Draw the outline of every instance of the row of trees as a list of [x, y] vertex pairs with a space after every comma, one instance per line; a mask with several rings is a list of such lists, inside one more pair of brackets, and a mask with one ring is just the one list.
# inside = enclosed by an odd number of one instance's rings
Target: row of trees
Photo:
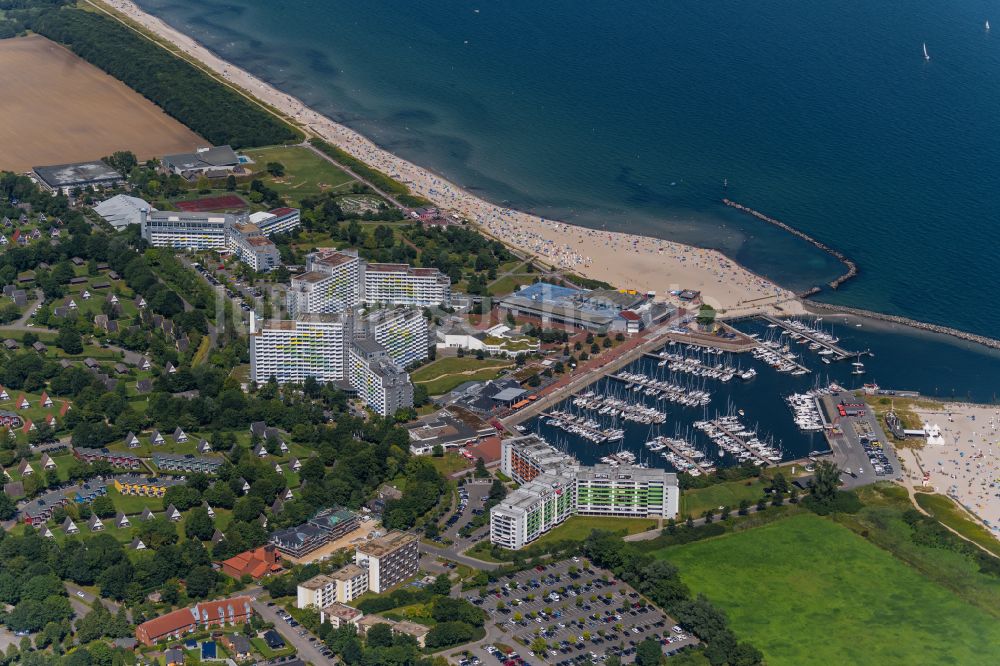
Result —
[[222, 85], [189, 63], [173, 55], [114, 20], [103, 15], [69, 7], [43, 13], [29, 25], [33, 30], [67, 46], [81, 57], [122, 81], [158, 105], [166, 112], [214, 144], [230, 144], [237, 148], [285, 143], [301, 140], [300, 133], [236, 92]]

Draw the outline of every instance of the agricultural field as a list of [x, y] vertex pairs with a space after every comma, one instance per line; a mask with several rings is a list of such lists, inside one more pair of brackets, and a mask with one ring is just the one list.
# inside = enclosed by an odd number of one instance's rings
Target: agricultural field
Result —
[[[1000, 626], [993, 617], [850, 530], [830, 520], [811, 514], [799, 514], [764, 526], [682, 546], [668, 547], [655, 553], [680, 567], [682, 580], [728, 613], [734, 631], [761, 649], [770, 665], [815, 663], [886, 664], [962, 664], [995, 663], [1000, 642]], [[983, 649], [995, 650], [989, 657]]]
[[93, 160], [120, 150], [131, 150], [141, 159], [190, 150], [206, 143], [203, 139], [127, 86], [58, 45], [40, 36], [0, 40], [0, 90], [8, 91], [4, 103], [4, 122], [0, 127], [0, 170], [25, 171], [34, 166]]
[[[303, 198], [318, 195], [325, 192], [349, 192], [351, 183], [357, 182], [351, 176], [335, 165], [313, 153], [310, 149], [299, 146], [291, 147], [271, 147], [245, 151], [245, 154], [255, 161], [253, 171], [263, 174], [262, 180], [294, 206], [298, 206]], [[284, 166], [284, 176], [272, 176], [265, 171], [268, 162], [278, 162]]]

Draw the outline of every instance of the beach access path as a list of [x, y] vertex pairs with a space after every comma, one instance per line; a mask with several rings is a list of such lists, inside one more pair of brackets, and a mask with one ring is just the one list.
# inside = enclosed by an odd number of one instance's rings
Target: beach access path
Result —
[[437, 206], [478, 224], [483, 231], [507, 244], [534, 255], [554, 268], [567, 270], [620, 287], [665, 294], [672, 290], [689, 289], [701, 290], [704, 300], [718, 309], [733, 309], [743, 313], [772, 310], [779, 304], [785, 313], [797, 313], [803, 308], [794, 294], [745, 269], [719, 252], [643, 236], [583, 228], [509, 209], [484, 201], [443, 178], [385, 150], [353, 130], [314, 111], [295, 98], [226, 61], [160, 19], [144, 12], [130, 0], [87, 0], [91, 4], [127, 24], [139, 25], [174, 51], [247, 96], [259, 101], [303, 130], [330, 143], [409, 187], [412, 193], [434, 202]]

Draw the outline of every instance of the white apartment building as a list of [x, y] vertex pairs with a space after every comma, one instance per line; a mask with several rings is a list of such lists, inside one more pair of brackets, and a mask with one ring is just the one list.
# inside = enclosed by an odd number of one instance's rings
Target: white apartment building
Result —
[[264, 212], [257, 212], [250, 215], [249, 219], [250, 223], [258, 226], [265, 235], [288, 232], [300, 225], [300, 210], [292, 208], [283, 207]]
[[241, 223], [235, 223], [227, 231], [227, 247], [236, 257], [255, 271], [268, 271], [280, 266], [280, 255], [276, 246], [271, 240], [267, 238], [259, 227], [253, 224]]
[[490, 537], [492, 543], [511, 549], [520, 549], [562, 522], [570, 515], [602, 515], [609, 516], [670, 518], [678, 514], [680, 493], [676, 475], [661, 469], [648, 469], [627, 465], [613, 466], [609, 465], [581, 466], [573, 457], [560, 452], [535, 435], [504, 440], [501, 444], [501, 471], [523, 485], [490, 510]]
[[520, 549], [563, 522], [574, 513], [574, 501], [573, 497], [575, 480], [571, 471], [561, 474], [543, 474], [518, 489], [493, 508], [490, 515], [490, 538], [493, 543], [509, 549]]
[[226, 251], [227, 247], [227, 229], [238, 220], [235, 216], [223, 214], [141, 210], [139, 217], [142, 237], [155, 247], [169, 247], [179, 249]]
[[419, 308], [398, 306], [390, 309], [377, 310], [358, 320], [358, 324], [355, 335], [373, 338], [386, 349], [388, 355], [398, 366], [405, 368], [416, 362], [425, 360], [428, 356], [429, 336], [428, 322]]
[[362, 262], [356, 254], [328, 249], [309, 254], [307, 258], [307, 272], [292, 278], [289, 290], [286, 297], [286, 306], [291, 316], [314, 313], [333, 313], [353, 308], [361, 302]]
[[307, 315], [297, 320], [271, 320], [259, 323], [252, 311], [250, 317], [250, 351], [251, 363], [250, 380], [257, 383], [267, 382], [272, 375], [280, 383], [304, 381], [309, 376], [322, 383], [344, 379], [347, 375], [347, 332], [350, 328], [339, 315]]
[[390, 359], [384, 347], [371, 338], [364, 338], [353, 341], [350, 347], [349, 358], [349, 382], [362, 400], [377, 413], [382, 416], [391, 416], [401, 408], [413, 406], [413, 387], [407, 373]]
[[399, 531], [392, 531], [385, 535], [356, 546], [355, 563], [367, 571], [369, 589], [376, 593], [380, 593], [416, 574], [419, 562], [418, 541], [415, 535]]
[[450, 279], [435, 268], [415, 268], [405, 264], [392, 264], [370, 263], [364, 267], [363, 286], [363, 301], [370, 304], [376, 303], [410, 305], [424, 307], [448, 305], [451, 299], [451, 288]]
[[297, 585], [297, 608], [313, 607], [319, 609], [324, 609], [336, 603], [347, 603], [359, 597], [368, 590], [368, 571], [352, 563], [329, 575], [318, 575]]

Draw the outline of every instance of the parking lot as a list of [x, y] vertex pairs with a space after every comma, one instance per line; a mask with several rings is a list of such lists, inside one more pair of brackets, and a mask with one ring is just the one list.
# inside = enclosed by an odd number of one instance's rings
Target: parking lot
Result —
[[[475, 666], [479, 662], [488, 664], [501, 663], [507, 666], [536, 663], [556, 664], [560, 666], [603, 661], [611, 654], [619, 655], [623, 664], [634, 661], [636, 646], [646, 638], [652, 637], [661, 643], [664, 653], [670, 654], [698, 642], [659, 609], [650, 605], [628, 585], [614, 579], [609, 572], [594, 568], [577, 558], [545, 567], [537, 567], [499, 580], [488, 587], [484, 597], [476, 593], [465, 593], [465, 598], [489, 613], [487, 639], [454, 660], [462, 666]], [[548, 646], [544, 656], [532, 654], [531, 647], [540, 637]], [[496, 648], [496, 643], [513, 647], [516, 654], [506, 654]]]
[[851, 488], [881, 480], [900, 477], [900, 468], [896, 454], [878, 422], [873, 410], [864, 406], [860, 415], [837, 416], [837, 404], [841, 401], [858, 402], [856, 398], [849, 394], [835, 394], [824, 398], [825, 407], [829, 417], [839, 424], [842, 435], [834, 437], [831, 443], [835, 453], [836, 461], [843, 471], [841, 478], [846, 488]]
[[[474, 480], [458, 487], [458, 504], [455, 511], [443, 522], [440, 536], [434, 540], [440, 542], [447, 538], [455, 542], [475, 541], [461, 539], [457, 533], [476, 516], [485, 513], [483, 506], [489, 494], [492, 478], [478, 480]], [[486, 527], [480, 529], [489, 529]]]

